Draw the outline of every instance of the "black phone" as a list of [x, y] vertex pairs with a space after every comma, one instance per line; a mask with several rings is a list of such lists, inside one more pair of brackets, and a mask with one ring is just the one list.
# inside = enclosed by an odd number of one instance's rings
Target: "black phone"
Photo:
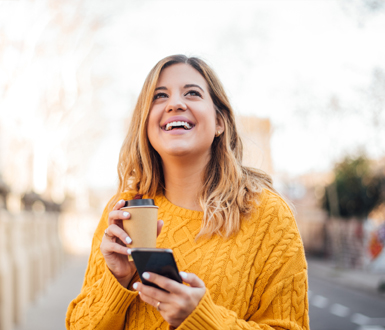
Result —
[[145, 248], [131, 248], [131, 256], [132, 256], [139, 275], [141, 280], [143, 284], [147, 285], [166, 291], [155, 284], [151, 282], [145, 280], [141, 275], [145, 272], [150, 272], [158, 274], [166, 277], [176, 281], [179, 283], [183, 283], [181, 278], [171, 249]]

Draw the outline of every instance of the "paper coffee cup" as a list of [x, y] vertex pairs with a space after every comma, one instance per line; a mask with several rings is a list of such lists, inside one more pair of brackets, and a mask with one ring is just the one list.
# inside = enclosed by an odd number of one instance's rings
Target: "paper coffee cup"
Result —
[[158, 206], [155, 206], [153, 199], [137, 199], [126, 201], [126, 206], [120, 209], [130, 213], [130, 219], [123, 220], [123, 228], [132, 240], [132, 244], [126, 246], [138, 248], [136, 247], [156, 248], [157, 230], [158, 210]]

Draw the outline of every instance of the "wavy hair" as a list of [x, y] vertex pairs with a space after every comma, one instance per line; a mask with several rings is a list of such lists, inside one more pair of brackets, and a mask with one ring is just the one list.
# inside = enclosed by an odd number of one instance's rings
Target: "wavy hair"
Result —
[[199, 195], [199, 203], [204, 213], [201, 230], [197, 237], [202, 236], [211, 236], [215, 234], [228, 237], [239, 231], [242, 218], [248, 218], [263, 188], [276, 192], [273, 187], [271, 177], [261, 170], [242, 165], [243, 146], [236, 128], [234, 113], [223, 87], [213, 70], [202, 59], [180, 55], [173, 55], [160, 60], [148, 74], [136, 104], [128, 132], [121, 148], [118, 165], [119, 186], [116, 196], [111, 202], [110, 206], [114, 205], [122, 192], [127, 191], [133, 194], [145, 194], [152, 198], [163, 192], [165, 185], [161, 160], [160, 156], [150, 144], [147, 134], [147, 123], [157, 83], [162, 70], [174, 64], [183, 63], [191, 66], [203, 76], [207, 83], [217, 116], [221, 117], [224, 123], [224, 133], [215, 138], [211, 150], [211, 157], [205, 169], [203, 176], [203, 185]]

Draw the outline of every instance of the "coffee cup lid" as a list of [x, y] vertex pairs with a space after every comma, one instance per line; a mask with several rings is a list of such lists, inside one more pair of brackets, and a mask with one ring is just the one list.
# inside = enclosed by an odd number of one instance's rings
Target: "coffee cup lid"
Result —
[[125, 203], [124, 207], [135, 206], [154, 206], [154, 200], [152, 199], [132, 199], [134, 200], [129, 200], [125, 201]]

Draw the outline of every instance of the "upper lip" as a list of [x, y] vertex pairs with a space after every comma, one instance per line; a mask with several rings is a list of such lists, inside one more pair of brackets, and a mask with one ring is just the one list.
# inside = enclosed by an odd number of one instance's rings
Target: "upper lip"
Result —
[[183, 116], [174, 116], [169, 118], [160, 125], [161, 127], [162, 128], [163, 128], [169, 123], [177, 121], [181, 121], [186, 122], [192, 125], [193, 126], [195, 125], [194, 122], [187, 118]]

